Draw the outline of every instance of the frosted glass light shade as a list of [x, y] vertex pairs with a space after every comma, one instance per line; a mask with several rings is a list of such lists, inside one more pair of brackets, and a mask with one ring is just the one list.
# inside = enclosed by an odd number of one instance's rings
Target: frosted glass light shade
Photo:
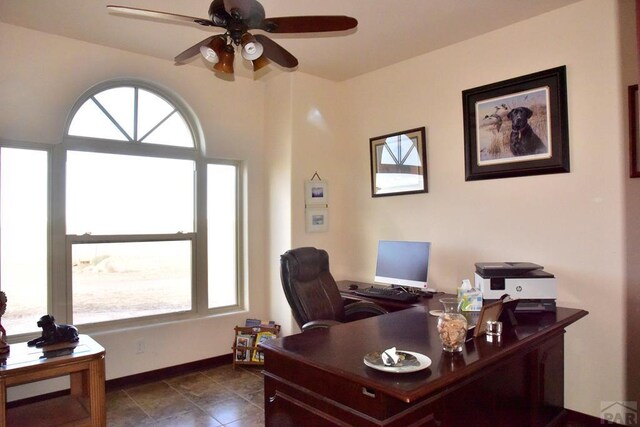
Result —
[[200, 47], [200, 52], [202, 56], [203, 56], [205, 60], [213, 64], [215, 64], [219, 62], [219, 58], [215, 51], [211, 48], [205, 45]]

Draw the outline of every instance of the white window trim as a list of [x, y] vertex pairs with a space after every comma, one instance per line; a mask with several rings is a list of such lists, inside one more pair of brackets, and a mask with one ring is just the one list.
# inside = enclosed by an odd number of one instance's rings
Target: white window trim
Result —
[[[50, 312], [61, 323], [71, 321], [73, 309], [71, 298], [71, 244], [80, 241], [102, 241], [116, 236], [75, 236], [66, 234], [65, 219], [65, 199], [66, 153], [70, 150], [114, 154], [136, 155], [193, 160], [196, 164], [195, 233], [125, 236], [132, 241], [153, 240], [160, 236], [165, 240], [184, 240], [188, 236], [193, 242], [192, 247], [195, 254], [192, 258], [192, 311], [172, 313], [82, 325], [82, 330], [89, 333], [152, 324], [162, 321], [176, 321], [193, 318], [213, 316], [245, 310], [244, 295], [244, 267], [243, 232], [244, 228], [243, 195], [243, 163], [238, 161], [212, 159], [203, 157], [203, 139], [201, 128], [193, 111], [179, 98], [166, 89], [145, 81], [129, 79], [114, 79], [94, 86], [88, 90], [77, 100], [68, 117], [62, 143], [54, 147], [50, 156], [51, 170], [50, 188], [57, 196], [52, 198], [51, 207], [50, 281], [49, 290]], [[174, 105], [186, 121], [191, 131], [195, 144], [193, 148], [110, 140], [67, 135], [71, 121], [84, 102], [99, 92], [119, 86], [137, 86], [161, 96]], [[236, 198], [237, 220], [236, 240], [237, 256], [236, 273], [237, 281], [236, 286], [237, 304], [224, 307], [208, 308], [207, 287], [207, 216], [206, 172], [208, 164], [227, 164], [236, 167]]]

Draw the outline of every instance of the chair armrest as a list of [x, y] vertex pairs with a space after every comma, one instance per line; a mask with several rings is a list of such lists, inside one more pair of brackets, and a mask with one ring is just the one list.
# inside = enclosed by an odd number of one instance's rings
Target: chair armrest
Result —
[[301, 328], [303, 332], [307, 330], [314, 329], [324, 329], [328, 328], [332, 326], [341, 324], [342, 323], [334, 320], [314, 320], [304, 324]]
[[356, 316], [356, 318], [371, 317], [379, 315], [388, 313], [388, 311], [382, 307], [372, 302], [366, 301], [358, 301], [345, 305], [345, 317], [348, 322], [352, 316]]

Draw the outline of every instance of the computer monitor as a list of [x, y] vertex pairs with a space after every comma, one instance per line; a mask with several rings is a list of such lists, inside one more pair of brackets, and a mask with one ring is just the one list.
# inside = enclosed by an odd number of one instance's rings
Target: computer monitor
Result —
[[431, 242], [396, 241], [380, 240], [378, 246], [375, 282], [394, 285], [418, 288], [428, 290], [428, 277], [430, 250]]

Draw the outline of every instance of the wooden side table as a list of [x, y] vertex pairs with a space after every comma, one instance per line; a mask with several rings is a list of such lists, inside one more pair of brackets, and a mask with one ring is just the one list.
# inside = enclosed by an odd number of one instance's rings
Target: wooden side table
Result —
[[[0, 357], [0, 427], [31, 425], [71, 425], [106, 426], [105, 385], [105, 349], [87, 335], [80, 335], [80, 342], [58, 344], [42, 348], [28, 347], [26, 343], [11, 344], [10, 354]], [[9, 409], [6, 408], [7, 387], [44, 380], [65, 375], [70, 375], [70, 395], [64, 396]]]

